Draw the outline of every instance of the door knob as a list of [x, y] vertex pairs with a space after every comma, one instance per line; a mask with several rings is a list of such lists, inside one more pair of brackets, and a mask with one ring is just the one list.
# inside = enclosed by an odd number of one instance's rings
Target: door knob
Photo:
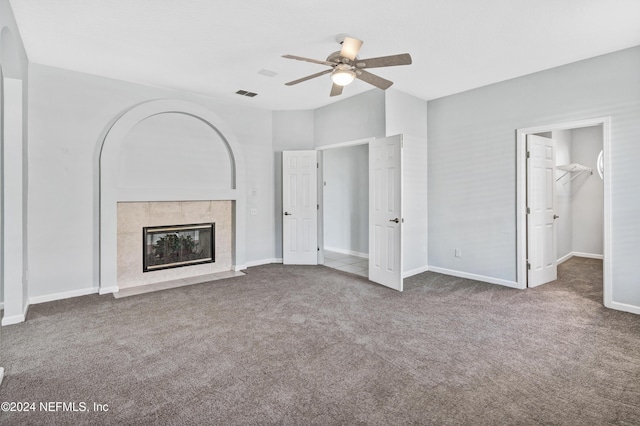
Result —
[[554, 220], [558, 218], [559, 218], [559, 216], [554, 214], [553, 217]]
[[397, 218], [393, 219], [389, 221], [392, 222], [399, 223], [399, 219]]
[[288, 212], [284, 212], [284, 215], [290, 215], [292, 214]]

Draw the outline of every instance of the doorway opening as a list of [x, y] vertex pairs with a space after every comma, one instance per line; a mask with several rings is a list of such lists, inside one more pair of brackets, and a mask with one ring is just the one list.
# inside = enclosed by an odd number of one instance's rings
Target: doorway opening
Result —
[[368, 249], [369, 257], [367, 278], [371, 281], [399, 291], [403, 290], [403, 209], [402, 186], [403, 176], [402, 159], [403, 137], [401, 134], [382, 138], [376, 138], [321, 147], [316, 150], [283, 151], [283, 264], [314, 265], [324, 263], [324, 207], [323, 195], [324, 180], [322, 174], [322, 163], [323, 151], [334, 148], [366, 144], [369, 150], [367, 171], [368, 175]]
[[[610, 136], [610, 117], [603, 117], [517, 130], [517, 257], [518, 287], [523, 289], [556, 280], [556, 266], [574, 257], [603, 259], [603, 303], [610, 308], [611, 294], [610, 217], [611, 174], [609, 166]], [[544, 166], [544, 161], [553, 166]]]
[[319, 229], [322, 234], [320, 250], [323, 258], [321, 263], [328, 267], [362, 276], [368, 279], [369, 239], [369, 143], [360, 143], [354, 145], [334, 147], [320, 151], [321, 162], [319, 185], [319, 191], [322, 195], [321, 212], [321, 225]]

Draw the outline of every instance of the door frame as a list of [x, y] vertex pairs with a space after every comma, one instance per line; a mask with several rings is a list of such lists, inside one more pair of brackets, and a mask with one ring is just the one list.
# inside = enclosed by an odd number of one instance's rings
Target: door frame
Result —
[[605, 173], [603, 178], [604, 200], [603, 211], [604, 209], [603, 260], [603, 301], [605, 307], [612, 308], [612, 293], [611, 218], [611, 184], [612, 180], [610, 163], [611, 143], [611, 118], [607, 116], [580, 120], [516, 129], [516, 156], [517, 160], [516, 171], [516, 254], [517, 288], [523, 289], [527, 288], [527, 268], [526, 264], [527, 242], [526, 213], [526, 179], [527, 175], [526, 152], [526, 135], [561, 130], [567, 130], [601, 125], [603, 133], [603, 156]]
[[318, 254], [318, 265], [324, 264], [324, 200], [323, 151], [333, 149], [349, 147], [359, 145], [369, 145], [371, 141], [375, 140], [375, 137], [371, 137], [356, 140], [332, 144], [320, 146], [315, 148], [318, 153], [318, 184], [317, 199], [320, 206], [318, 214], [318, 224], [317, 228], [318, 236], [318, 245], [319, 249]]

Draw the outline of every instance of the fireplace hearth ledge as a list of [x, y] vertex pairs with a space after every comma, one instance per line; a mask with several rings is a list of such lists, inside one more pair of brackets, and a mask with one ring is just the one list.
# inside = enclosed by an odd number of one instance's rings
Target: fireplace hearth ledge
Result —
[[147, 293], [181, 287], [198, 284], [229, 278], [242, 276], [246, 275], [242, 272], [232, 270], [197, 276], [143, 285], [121, 289], [117, 292], [113, 293], [114, 298], [118, 299]]

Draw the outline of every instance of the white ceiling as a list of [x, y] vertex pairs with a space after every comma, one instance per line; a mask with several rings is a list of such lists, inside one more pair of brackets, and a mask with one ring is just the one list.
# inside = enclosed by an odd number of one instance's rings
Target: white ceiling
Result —
[[[31, 62], [156, 86], [180, 89], [273, 110], [312, 109], [372, 89], [366, 82], [358, 81], [345, 88], [342, 96], [329, 99], [330, 79], [328, 75], [290, 87], [284, 86], [285, 82], [324, 70], [325, 66], [283, 59], [280, 55], [289, 54], [321, 59], [340, 48], [335, 39], [339, 33], [365, 40], [359, 56], [363, 58], [409, 52], [413, 58], [413, 65], [371, 70], [395, 82], [394, 88], [427, 100], [440, 97], [633, 46], [640, 45], [640, 0], [400, 0], [396, 1], [334, 0], [314, 1], [292, 0], [249, 0], [233, 1], [211, 0], [10, 0], [27, 53]], [[256, 98], [241, 97], [233, 93], [239, 89], [257, 92]], [[275, 71], [278, 76], [268, 77], [257, 73], [263, 69]]]

